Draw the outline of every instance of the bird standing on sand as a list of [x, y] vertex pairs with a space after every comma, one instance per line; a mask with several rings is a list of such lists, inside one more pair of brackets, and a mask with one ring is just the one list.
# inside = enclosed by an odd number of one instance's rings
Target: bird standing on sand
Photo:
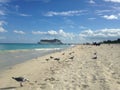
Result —
[[15, 81], [20, 82], [20, 86], [23, 87], [23, 84], [22, 83], [26, 81], [30, 82], [28, 81], [30, 80], [23, 78], [25, 77], [12, 77], [12, 79], [17, 80]]
[[97, 59], [97, 53], [94, 53], [94, 57], [91, 59]]
[[55, 60], [59, 61], [60, 59], [61, 58], [56, 58], [53, 60]]
[[52, 59], [55, 57], [51, 56], [49, 57]]
[[68, 59], [73, 59], [75, 57], [73, 56]]

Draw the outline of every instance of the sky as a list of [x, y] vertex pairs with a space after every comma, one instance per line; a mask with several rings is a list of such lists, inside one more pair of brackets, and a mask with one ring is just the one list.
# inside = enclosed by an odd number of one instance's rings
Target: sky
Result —
[[36, 43], [42, 39], [52, 39], [56, 38], [61, 40], [62, 42], [67, 43], [79, 43], [92, 42], [96, 41], [97, 42], [105, 40], [114, 40], [120, 38], [120, 0], [0, 0], [0, 43]]

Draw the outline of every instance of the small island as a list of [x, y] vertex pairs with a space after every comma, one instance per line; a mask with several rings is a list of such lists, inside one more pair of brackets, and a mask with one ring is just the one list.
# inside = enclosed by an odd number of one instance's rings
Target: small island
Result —
[[53, 44], [58, 45], [63, 44], [60, 40], [56, 39], [49, 39], [51, 40], [45, 39], [41, 39], [43, 40], [39, 40], [41, 41], [37, 43], [40, 44]]

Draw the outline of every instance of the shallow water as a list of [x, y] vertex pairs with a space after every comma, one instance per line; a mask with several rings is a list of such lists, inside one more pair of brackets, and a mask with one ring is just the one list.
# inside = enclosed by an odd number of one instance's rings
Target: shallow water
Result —
[[29, 60], [45, 55], [53, 52], [59, 51], [61, 50], [69, 47], [69, 45], [48, 45], [32, 44], [27, 44], [11, 43], [3, 43], [1, 44], [0, 42], [0, 69], [1, 73], [2, 71], [11, 67], [16, 64], [18, 64], [26, 61]]
[[47, 44], [43, 45], [45, 44], [34, 44], [24, 43], [26, 44], [22, 43], [0, 43], [0, 51], [9, 50], [22, 50], [20, 49], [24, 50], [28, 49], [26, 50], [37, 49], [48, 49], [61, 48], [65, 48], [69, 46], [70, 45], [62, 45], [61, 43], [61, 45]]
[[44, 55], [55, 52], [59, 51], [61, 50], [13, 50], [11, 51], [5, 51], [0, 53], [0, 71], [2, 72], [4, 70], [8, 69], [14, 65], [24, 62], [28, 60], [30, 60]]

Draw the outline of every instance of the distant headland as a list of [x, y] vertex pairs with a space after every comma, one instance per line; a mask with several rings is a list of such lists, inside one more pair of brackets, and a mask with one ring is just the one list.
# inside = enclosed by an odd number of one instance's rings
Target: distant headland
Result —
[[57, 45], [64, 44], [58, 39], [42, 39], [42, 41], [41, 39], [39, 43], [38, 41], [38, 44], [53, 44]]

